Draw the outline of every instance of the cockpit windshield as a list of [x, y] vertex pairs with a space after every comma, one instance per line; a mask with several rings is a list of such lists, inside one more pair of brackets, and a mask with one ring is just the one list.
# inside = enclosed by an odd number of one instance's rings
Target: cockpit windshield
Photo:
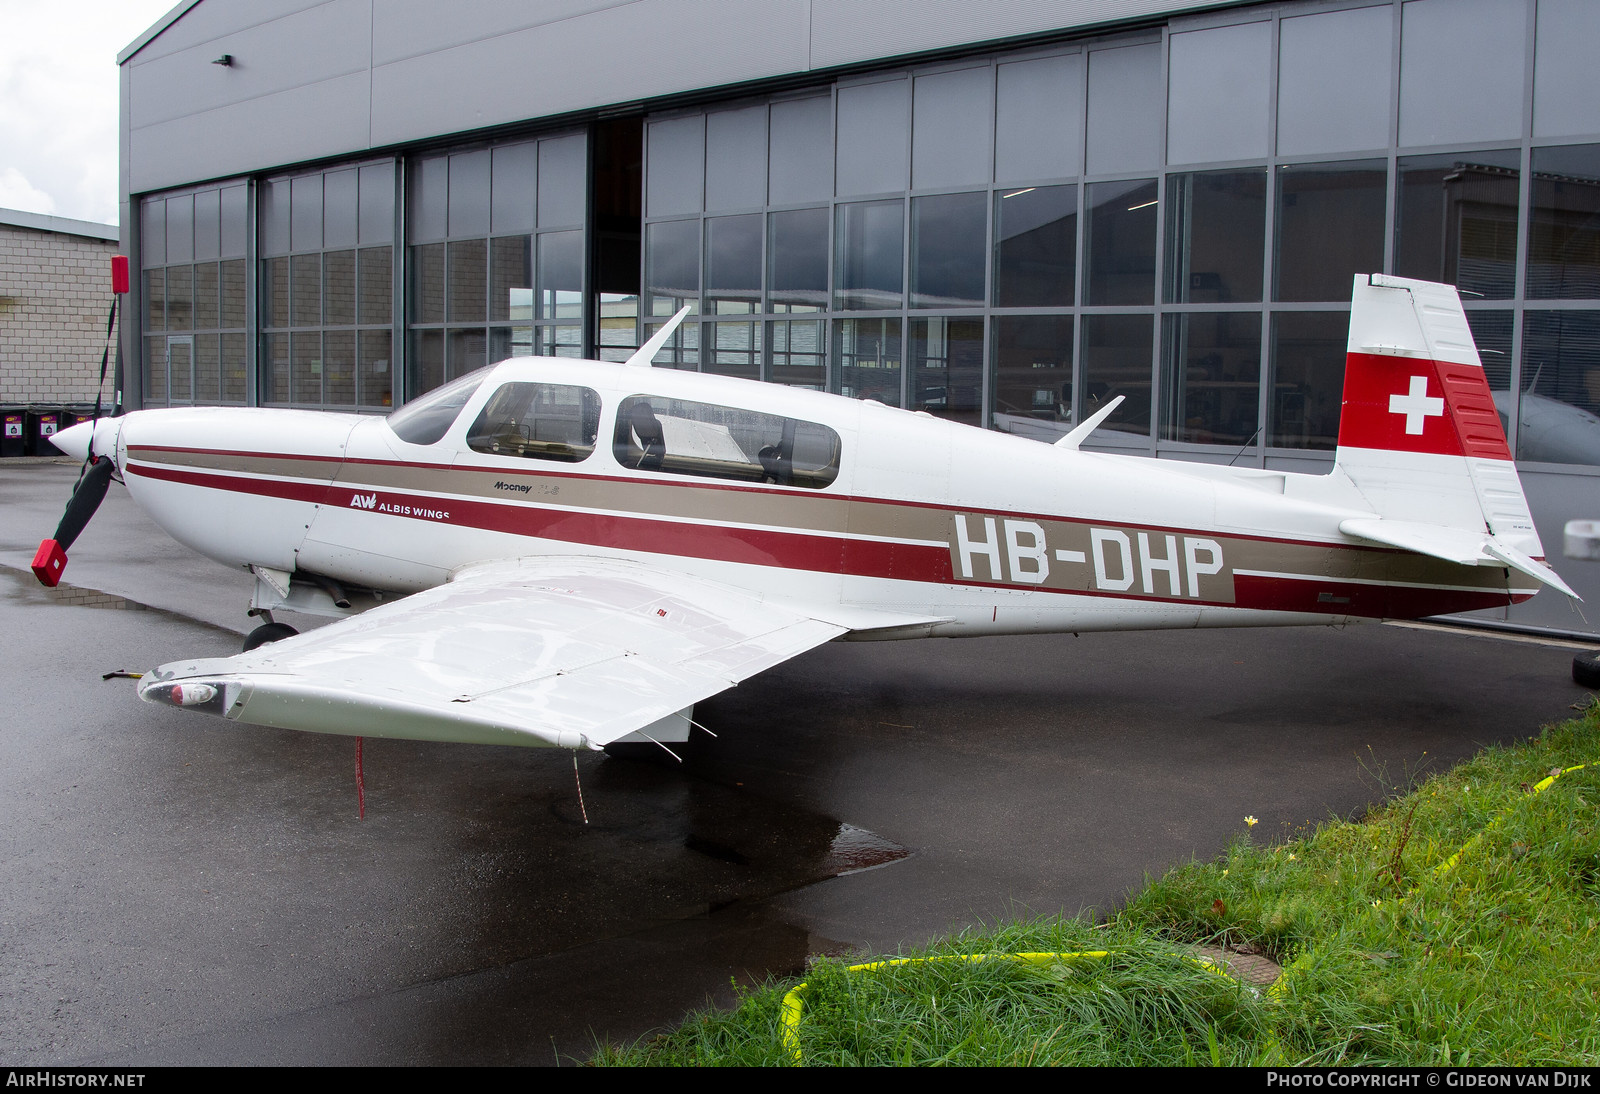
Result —
[[436, 443], [443, 437], [477, 389], [487, 377], [492, 366], [476, 370], [405, 404], [387, 417], [388, 424], [399, 438], [413, 444], [424, 445]]

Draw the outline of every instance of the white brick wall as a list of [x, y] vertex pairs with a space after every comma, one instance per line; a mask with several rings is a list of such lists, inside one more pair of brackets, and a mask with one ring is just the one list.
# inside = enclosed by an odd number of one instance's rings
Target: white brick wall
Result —
[[[106, 323], [112, 299], [110, 257], [119, 250], [115, 242], [68, 234], [0, 224], [0, 404], [91, 404], [95, 401], [100, 362], [106, 343]], [[109, 408], [112, 397], [115, 348], [102, 397]]]

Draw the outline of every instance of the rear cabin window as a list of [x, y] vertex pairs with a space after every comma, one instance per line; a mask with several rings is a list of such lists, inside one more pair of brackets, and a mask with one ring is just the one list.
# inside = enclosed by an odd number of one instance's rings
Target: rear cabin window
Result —
[[466, 438], [470, 449], [487, 454], [567, 462], [581, 462], [595, 450], [602, 401], [595, 391], [582, 386], [526, 382], [507, 382], [493, 394], [469, 430]]
[[620, 403], [614, 440], [614, 454], [621, 465], [642, 470], [818, 489], [830, 485], [838, 475], [841, 447], [839, 434], [825, 425], [737, 408], [638, 394]]

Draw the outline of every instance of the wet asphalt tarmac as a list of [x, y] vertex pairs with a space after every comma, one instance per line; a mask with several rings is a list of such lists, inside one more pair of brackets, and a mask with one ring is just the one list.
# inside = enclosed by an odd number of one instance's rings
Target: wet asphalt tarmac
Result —
[[366, 820], [358, 820], [351, 741], [236, 725], [137, 702], [128, 680], [101, 682], [101, 672], [237, 651], [252, 580], [177, 546], [140, 514], [118, 484], [74, 550], [63, 581], [87, 593], [48, 594], [25, 573], [37, 541], [52, 532], [77, 470], [59, 463], [0, 463], [0, 1064], [558, 1064], [586, 1059], [599, 1040], [629, 1041], [733, 998], [733, 986], [800, 971], [808, 954], [890, 950], [998, 917], [1113, 909], [1148, 873], [1221, 851], [1254, 814], [1256, 840], [1281, 838], [1334, 815], [1354, 815], [1411, 778], [1445, 767], [1488, 743], [1528, 737], [1590, 695], [1570, 681], [1571, 648], [1469, 632], [1386, 627], [829, 644], [701, 705], [696, 716], [720, 736], [692, 741], [684, 766], [581, 755], [582, 810], [570, 752], [366, 741]]

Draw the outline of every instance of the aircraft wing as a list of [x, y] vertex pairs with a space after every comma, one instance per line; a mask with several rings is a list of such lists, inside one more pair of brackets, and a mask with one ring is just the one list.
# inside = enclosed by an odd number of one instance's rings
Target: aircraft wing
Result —
[[469, 566], [443, 585], [238, 656], [165, 664], [140, 680], [140, 698], [256, 724], [324, 733], [476, 743], [599, 748], [844, 633], [846, 629], [727, 586], [633, 563], [589, 558], [543, 558]]

